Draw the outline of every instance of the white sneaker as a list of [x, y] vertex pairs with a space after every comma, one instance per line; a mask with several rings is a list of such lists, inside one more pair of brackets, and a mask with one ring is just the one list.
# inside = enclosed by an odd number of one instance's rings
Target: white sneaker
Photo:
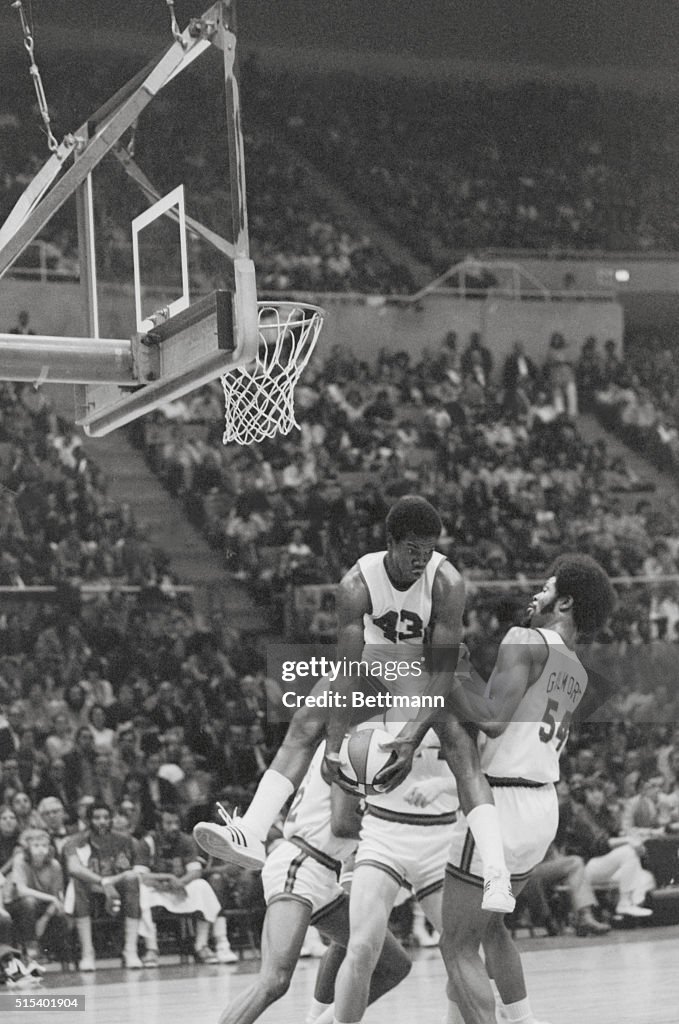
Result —
[[210, 855], [246, 868], [262, 869], [265, 859], [265, 850], [264, 843], [252, 833], [239, 817], [229, 815], [220, 804], [217, 804], [218, 812], [226, 824], [220, 826], [210, 822], [200, 822], [194, 826], [193, 837], [201, 848]]
[[96, 971], [96, 964], [94, 956], [85, 955], [79, 960], [78, 970], [81, 972], [92, 972]]
[[218, 963], [223, 964], [233, 963], [238, 961], [238, 956], [231, 948], [227, 941], [217, 942], [215, 951]]
[[653, 912], [651, 909], [638, 906], [630, 902], [624, 902], [622, 901], [618, 903], [615, 911], [616, 915], [642, 918], [646, 918], [652, 916]]
[[482, 910], [504, 914], [513, 912], [516, 902], [512, 892], [510, 876], [506, 874], [494, 874], [485, 877], [484, 884], [482, 906]]
[[122, 959], [124, 968], [134, 970], [142, 969], [144, 965], [143, 965], [142, 961], [136, 952], [128, 951], [124, 950], [122, 954]]

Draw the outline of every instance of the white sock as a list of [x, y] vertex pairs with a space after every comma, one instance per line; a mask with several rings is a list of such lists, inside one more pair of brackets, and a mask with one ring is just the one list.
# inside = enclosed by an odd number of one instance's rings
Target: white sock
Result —
[[534, 1019], [529, 997], [525, 997], [524, 999], [510, 1004], [503, 1004], [503, 1012], [506, 1018], [514, 1024], [530, 1024]]
[[196, 951], [201, 949], [207, 945], [210, 927], [209, 922], [199, 918], [196, 922], [196, 926], [194, 943], [194, 947]]
[[249, 807], [241, 819], [263, 843], [266, 839], [269, 831], [286, 802], [295, 789], [291, 781], [275, 770], [269, 769], [264, 773]]
[[313, 999], [304, 1024], [331, 1024], [334, 1016], [334, 1003], [329, 1004], [320, 1002]]
[[484, 876], [495, 873], [508, 874], [504, 856], [504, 852], [498, 812], [495, 804], [481, 804], [473, 809], [465, 816], [479, 851], [480, 856], [483, 862]]
[[320, 1017], [323, 1012], [334, 1004], [323, 1003], [313, 998], [305, 1020], [305, 1024], [313, 1024]]
[[226, 923], [226, 919], [220, 915], [216, 919], [212, 926], [212, 934], [216, 943], [229, 946]]

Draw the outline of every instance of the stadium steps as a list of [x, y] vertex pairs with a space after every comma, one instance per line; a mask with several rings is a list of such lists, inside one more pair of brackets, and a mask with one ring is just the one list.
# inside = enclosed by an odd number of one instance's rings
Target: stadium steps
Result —
[[[137, 522], [148, 524], [150, 541], [168, 554], [173, 573], [180, 582], [195, 586], [195, 607], [197, 612], [207, 614], [211, 608], [223, 608], [227, 620], [235, 627], [250, 631], [266, 630], [266, 613], [252, 601], [244, 584], [232, 578], [221, 566], [219, 557], [185, 516], [179, 503], [165, 491], [139, 452], [129, 442], [124, 431], [119, 430], [100, 438], [91, 438], [82, 433], [82, 447], [107, 476], [110, 497], [119, 504], [129, 504]], [[49, 395], [59, 415], [73, 422], [73, 389], [65, 385], [50, 388]]]
[[417, 287], [421, 288], [429, 284], [436, 275], [432, 267], [419, 260], [408, 247], [374, 218], [365, 204], [360, 200], [354, 200], [322, 170], [317, 167], [300, 149], [291, 146], [283, 132], [276, 133], [276, 146], [288, 153], [291, 161], [300, 164], [317, 189], [324, 195], [332, 209], [344, 218], [359, 235], [367, 235], [375, 248], [380, 250], [396, 265], [400, 264], [407, 267]]
[[632, 450], [613, 433], [605, 429], [592, 413], [580, 413], [577, 422], [577, 427], [584, 440], [591, 444], [602, 438], [606, 443], [608, 452], [611, 457], [620, 458], [643, 480], [653, 484], [654, 492], [624, 492], [617, 495], [625, 505], [633, 508], [637, 501], [646, 498], [655, 504], [679, 499], [679, 484], [672, 474], [662, 472], [640, 454]]

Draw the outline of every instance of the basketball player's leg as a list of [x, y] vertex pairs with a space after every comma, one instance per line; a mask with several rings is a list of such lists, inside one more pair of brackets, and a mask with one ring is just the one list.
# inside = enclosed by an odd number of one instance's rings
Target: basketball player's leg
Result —
[[307, 901], [282, 897], [271, 902], [267, 908], [262, 932], [260, 969], [255, 980], [220, 1016], [218, 1024], [253, 1024], [267, 1007], [282, 997], [287, 990], [299, 957], [311, 916], [311, 906]]
[[327, 1020], [331, 1023], [334, 1017], [335, 984], [337, 975], [345, 956], [346, 946], [332, 940], [318, 964], [313, 999], [305, 1020], [305, 1024], [318, 1024]]
[[[496, 985], [501, 1001], [496, 1010], [498, 1021], [516, 1022], [520, 1024], [546, 1024], [537, 1020], [534, 1016], [527, 990], [520, 953], [503, 920], [499, 915], [492, 915], [486, 931], [483, 945], [487, 972]], [[517, 895], [523, 889], [527, 880], [513, 883]]]
[[[269, 831], [286, 802], [299, 786], [310, 764], [316, 749], [324, 734], [327, 722], [327, 709], [305, 705], [297, 709], [291, 720], [284, 740], [269, 768], [262, 777], [248, 809], [242, 817], [231, 817], [219, 808], [225, 824], [219, 825], [212, 822], [198, 822], [194, 828], [193, 836], [200, 847], [211, 855], [246, 867], [255, 868], [263, 866], [265, 855], [264, 844]], [[324, 679], [318, 682], [310, 693], [317, 697], [328, 688], [329, 682]]]
[[465, 1024], [495, 1024], [495, 1000], [485, 966], [479, 951], [493, 915], [481, 909], [481, 887], [447, 872], [444, 885], [443, 902], [443, 928], [440, 941], [440, 948], [448, 976], [448, 998], [458, 1007]]
[[387, 935], [389, 917], [401, 885], [397, 878], [371, 863], [364, 862], [355, 865], [350, 902], [350, 932], [346, 955], [337, 977], [335, 1003], [335, 1024], [348, 1024], [361, 1021], [369, 1001], [371, 979]]
[[[488, 923], [483, 944], [487, 972], [497, 987], [503, 1006], [513, 1005], [527, 999], [527, 990], [519, 951], [501, 916], [494, 916]], [[514, 885], [518, 894], [524, 888], [525, 882]]]
[[509, 872], [506, 866], [500, 822], [491, 789], [481, 769], [476, 741], [452, 713], [432, 722], [441, 744], [441, 751], [456, 779], [460, 805], [473, 836], [483, 864], [484, 880], [483, 909], [504, 914], [514, 910], [515, 902], [511, 889]]
[[[331, 944], [319, 965], [314, 995], [314, 1004], [316, 1008], [324, 1007], [328, 1011], [321, 1016], [309, 1016], [319, 1024], [331, 1024], [334, 1015], [330, 1005], [335, 997], [335, 983], [340, 966], [344, 960], [350, 935], [349, 900], [348, 894], [344, 899], [337, 901], [326, 911], [322, 910], [314, 917], [313, 922], [322, 934], [331, 940]], [[404, 980], [412, 966], [410, 959], [394, 935], [387, 929], [382, 947], [370, 981], [367, 1004], [371, 1004]]]

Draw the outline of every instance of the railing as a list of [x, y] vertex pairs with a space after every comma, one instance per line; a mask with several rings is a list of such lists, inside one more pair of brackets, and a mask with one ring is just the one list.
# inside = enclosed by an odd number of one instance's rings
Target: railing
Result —
[[[146, 587], [137, 585], [109, 583], [105, 584], [83, 584], [73, 587], [85, 596], [110, 593], [135, 594], [145, 593], [151, 590], [157, 590], [166, 595], [183, 594], [193, 594], [196, 588], [191, 585], [184, 585], [164, 584], [158, 585], [150, 584]], [[56, 595], [62, 592], [59, 587], [48, 585], [39, 585], [13, 586], [1, 585], [0, 590], [0, 596], [20, 597], [43, 596], [47, 597]]]

